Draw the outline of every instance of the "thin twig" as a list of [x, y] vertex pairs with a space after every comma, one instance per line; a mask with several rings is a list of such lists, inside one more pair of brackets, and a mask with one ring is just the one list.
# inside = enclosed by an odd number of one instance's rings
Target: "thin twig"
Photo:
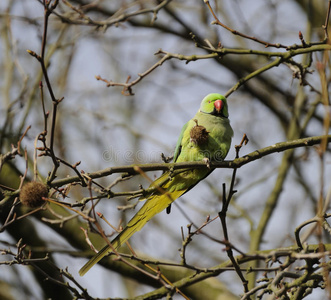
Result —
[[258, 39], [259, 38], [249, 36], [231, 28], [219, 21], [219, 20], [215, 13], [211, 7], [209, 2], [208, 0], [204, 0], [204, 1], [208, 7], [213, 16], [215, 20], [214, 24], [220, 25], [221, 26], [232, 33], [232, 34], [240, 36], [247, 39], [252, 40], [258, 43], [262, 44], [266, 47], [285, 48], [286, 50], [287, 46], [277, 43], [278, 44], [274, 44]]
[[328, 6], [326, 18], [324, 25], [322, 26], [324, 30], [325, 36], [325, 40], [328, 40], [329, 39], [328, 28], [329, 21], [330, 17], [331, 4], [331, 0], [328, 1]]
[[[236, 176], [237, 168], [234, 168], [233, 172], [229, 192], [227, 197], [226, 192], [225, 184], [223, 184], [222, 210], [218, 214], [221, 221], [224, 236], [224, 240], [226, 244], [226, 252], [243, 284], [244, 292], [247, 293], [248, 291], [248, 282], [245, 278], [237, 262], [234, 257], [231, 245], [228, 234], [226, 219], [228, 207], [233, 196], [236, 192], [234, 189], [234, 185]], [[239, 158], [239, 152], [242, 146], [247, 144], [248, 139], [245, 133], [239, 146], [235, 146], [236, 150], [236, 158]]]

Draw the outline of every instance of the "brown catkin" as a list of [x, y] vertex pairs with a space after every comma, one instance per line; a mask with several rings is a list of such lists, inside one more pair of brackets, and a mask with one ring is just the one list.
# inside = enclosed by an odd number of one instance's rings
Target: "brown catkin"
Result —
[[190, 138], [191, 142], [195, 143], [196, 145], [201, 146], [205, 145], [208, 141], [209, 133], [204, 126], [202, 126], [198, 125], [198, 121], [197, 120], [193, 120], [196, 122], [196, 125], [191, 129], [190, 134]]
[[33, 181], [32, 182], [26, 183], [22, 188], [20, 194], [20, 199], [21, 203], [29, 207], [38, 207], [45, 203], [45, 201], [41, 198], [43, 197], [47, 197], [48, 195], [48, 189], [46, 185], [42, 183]]

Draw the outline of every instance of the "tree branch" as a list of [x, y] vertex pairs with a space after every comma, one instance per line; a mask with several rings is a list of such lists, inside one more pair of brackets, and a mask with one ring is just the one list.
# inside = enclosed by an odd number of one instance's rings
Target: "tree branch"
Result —
[[[209, 162], [211, 168], [239, 168], [251, 162], [271, 154], [284, 151], [295, 148], [301, 147], [312, 146], [320, 143], [325, 139], [329, 144], [331, 141], [331, 135], [317, 136], [277, 143], [275, 144], [252, 152], [239, 158], [230, 161], [228, 160], [220, 162]], [[145, 172], [150, 171], [163, 170], [163, 171], [184, 169], [189, 168], [207, 168], [206, 162], [199, 162], [166, 163], [141, 164], [125, 166], [111, 167], [95, 172], [85, 174], [92, 179], [104, 177], [117, 173], [121, 173], [138, 174], [137, 167]], [[74, 176], [52, 181], [51, 186], [54, 187], [59, 187], [68, 184], [81, 182], [81, 178], [78, 176]]]

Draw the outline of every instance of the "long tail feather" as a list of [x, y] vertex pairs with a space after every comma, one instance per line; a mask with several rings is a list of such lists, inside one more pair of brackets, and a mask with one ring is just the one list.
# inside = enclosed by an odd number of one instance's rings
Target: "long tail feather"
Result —
[[107, 245], [103, 248], [82, 267], [79, 271], [80, 276], [82, 276], [87, 272], [105, 256], [113, 250], [116, 250], [131, 237], [134, 233], [138, 231], [155, 215], [159, 213], [169, 206], [172, 202], [182, 195], [186, 190], [182, 190], [178, 191], [175, 191], [171, 193], [167, 193], [160, 195], [155, 195], [148, 199], [138, 212], [134, 216], [129, 222], [122, 232], [111, 242], [112, 246]]

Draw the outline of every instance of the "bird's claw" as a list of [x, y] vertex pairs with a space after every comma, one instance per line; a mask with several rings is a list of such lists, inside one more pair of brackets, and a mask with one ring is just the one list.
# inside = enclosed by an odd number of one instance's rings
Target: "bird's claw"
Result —
[[206, 164], [209, 169], [210, 169], [210, 159], [206, 157], [205, 158], [204, 157], [202, 161]]

